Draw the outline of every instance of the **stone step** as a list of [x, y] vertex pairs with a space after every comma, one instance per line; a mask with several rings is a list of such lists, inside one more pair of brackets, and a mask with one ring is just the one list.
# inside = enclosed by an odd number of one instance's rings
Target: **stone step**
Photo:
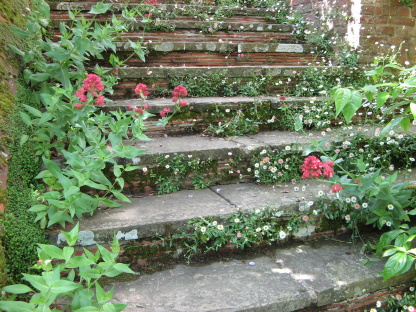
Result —
[[[106, 287], [114, 287], [114, 302], [128, 304], [125, 312], [221, 312], [241, 312], [254, 311], [258, 312], [369, 311], [376, 306], [376, 301], [381, 300], [385, 309], [385, 298], [400, 291], [409, 292], [409, 288], [414, 285], [415, 271], [412, 270], [401, 276], [384, 281], [378, 273], [382, 270], [385, 261], [373, 262], [365, 267], [362, 262], [373, 255], [365, 255], [360, 252], [361, 243], [351, 244], [347, 238], [336, 237], [332, 239], [309, 240], [303, 243], [277, 248], [252, 255], [225, 255], [218, 261], [212, 261], [208, 263], [178, 264], [171, 268], [149, 275], [140, 275], [134, 281], [112, 283]], [[390, 287], [395, 287], [396, 291]]]

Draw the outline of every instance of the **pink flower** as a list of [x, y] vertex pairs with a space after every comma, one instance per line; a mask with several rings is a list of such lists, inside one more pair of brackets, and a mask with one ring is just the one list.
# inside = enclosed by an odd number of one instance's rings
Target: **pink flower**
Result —
[[148, 4], [150, 4], [156, 6], [158, 6], [158, 0], [147, 0], [143, 3]]
[[164, 108], [164, 109], [160, 111], [160, 116], [165, 117], [166, 116], [169, 111], [170, 113], [170, 108]]
[[143, 107], [146, 111], [147, 110], [150, 108], [150, 105], [148, 104], [144, 104]]
[[76, 91], [75, 95], [78, 97], [81, 102], [87, 102], [88, 100], [87, 96], [86, 95], [86, 90], [83, 88], [81, 88], [77, 91]]
[[237, 238], [241, 238], [242, 237], [242, 233], [238, 232], [236, 235]]
[[317, 178], [323, 175], [328, 178], [333, 176], [333, 168], [334, 164], [332, 161], [328, 161], [324, 163], [321, 162], [317, 157], [313, 156], [308, 156], [307, 159], [306, 157], [302, 166], [302, 171], [303, 173], [302, 178], [309, 178], [311, 175], [313, 178]]
[[172, 97], [172, 101], [174, 102], [178, 101], [179, 98], [177, 96], [173, 96], [175, 97]]
[[97, 98], [95, 102], [96, 105], [101, 105], [105, 104], [105, 99], [103, 95], [99, 94], [98, 93]]
[[84, 80], [83, 84], [83, 88], [84, 88], [86, 92], [94, 93], [101, 92], [104, 90], [104, 86], [101, 81], [101, 79], [98, 75], [94, 74], [88, 74], [87, 78]]
[[302, 216], [302, 220], [305, 222], [307, 222], [311, 219], [309, 217], [305, 215], [306, 216]]
[[332, 186], [331, 191], [334, 193], [336, 193], [342, 190], [343, 189], [340, 184], [341, 183], [336, 183]]
[[350, 215], [348, 214], [349, 215], [345, 215], [345, 219], [346, 221], [350, 221], [351, 219]]
[[135, 111], [140, 114], [143, 114], [144, 112], [142, 108], [136, 108]]
[[135, 93], [141, 95], [139, 96], [143, 98], [143, 99], [147, 97], [149, 93], [147, 89], [147, 86], [144, 84], [140, 83], [136, 86], [135, 91]]
[[182, 99], [179, 103], [180, 106], [186, 106], [188, 104], [187, 101], [183, 100]]
[[128, 108], [130, 110], [134, 110], [134, 107], [131, 105], [129, 105]]
[[177, 92], [177, 96], [182, 97], [184, 97], [188, 95], [188, 93], [185, 87], [181, 85], [177, 85], [179, 86], [175, 87], [174, 92], [174, 96], [176, 91]]
[[84, 105], [85, 104], [77, 103], [73, 105], [75, 106], [74, 107], [77, 109], [82, 109]]

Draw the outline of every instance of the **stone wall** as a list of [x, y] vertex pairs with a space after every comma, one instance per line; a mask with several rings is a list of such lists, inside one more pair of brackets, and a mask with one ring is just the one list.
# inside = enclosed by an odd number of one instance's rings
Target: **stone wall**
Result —
[[401, 49], [401, 55], [400, 60], [403, 62], [407, 61], [411, 63], [416, 61], [416, 3], [413, 7], [409, 7], [402, 3], [394, 0], [288, 0], [289, 5], [296, 11], [312, 21], [316, 21], [320, 18], [333, 20], [329, 22], [330, 29], [334, 30], [352, 47], [362, 50], [361, 63], [367, 63], [372, 62], [374, 56], [380, 53], [386, 53], [393, 46]]

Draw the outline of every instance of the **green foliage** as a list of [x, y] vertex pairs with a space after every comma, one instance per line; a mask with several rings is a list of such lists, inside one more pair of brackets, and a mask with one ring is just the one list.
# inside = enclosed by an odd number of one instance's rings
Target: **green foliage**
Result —
[[272, 77], [264, 76], [260, 78], [259, 77], [247, 78], [229, 78], [226, 74], [226, 70], [222, 70], [215, 73], [208, 73], [196, 76], [189, 75], [179, 76], [169, 76], [169, 82], [171, 86], [182, 85], [188, 90], [190, 96], [197, 97], [222, 96], [235, 96], [239, 95], [244, 96], [258, 96], [267, 94], [266, 86], [271, 82]]
[[257, 101], [249, 108], [244, 110], [240, 109], [236, 110], [226, 109], [221, 108], [219, 105], [214, 107], [210, 114], [208, 121], [208, 125], [205, 131], [215, 136], [227, 137], [240, 136], [246, 134], [253, 134], [259, 132], [259, 126], [262, 122], [263, 116], [260, 111], [264, 110], [264, 104]]
[[35, 177], [39, 170], [40, 164], [33, 156], [33, 142], [27, 142], [22, 145], [20, 143], [20, 138], [27, 129], [25, 125], [20, 118], [18, 109], [22, 109], [22, 103], [36, 107], [36, 103], [33, 98], [33, 93], [23, 84], [18, 84], [15, 111], [10, 115], [9, 126], [7, 130], [11, 137], [11, 141], [8, 147], [10, 155], [8, 179], [7, 187], [8, 197], [3, 226], [4, 228], [4, 248], [6, 257], [8, 274], [9, 281], [20, 282], [21, 274], [29, 272], [29, 268], [36, 260], [36, 243], [47, 243], [47, 236], [45, 232], [40, 229], [38, 225], [34, 223], [35, 215], [27, 210], [34, 204], [32, 193], [32, 185], [36, 184]]
[[245, 212], [239, 210], [221, 220], [212, 218], [199, 218], [188, 221], [188, 230], [180, 234], [176, 234], [170, 239], [183, 241], [185, 248], [184, 254], [188, 260], [193, 256], [200, 252], [207, 252], [217, 250], [230, 242], [237, 248], [242, 249], [257, 244], [266, 243], [270, 244], [274, 241], [284, 239], [290, 230], [284, 227], [282, 223], [277, 220], [282, 216], [283, 212], [271, 207], [266, 209], [256, 209], [252, 211]]
[[[21, 111], [20, 115], [28, 130], [20, 139], [21, 145], [34, 141], [35, 156], [42, 157], [46, 169], [36, 177], [42, 179], [47, 186], [46, 190], [38, 196], [39, 203], [29, 210], [37, 214], [36, 220], [44, 227], [58, 223], [64, 226], [66, 222], [73, 222], [74, 217], [81, 218], [83, 213], [93, 213], [100, 203], [110, 207], [120, 205], [105, 197], [110, 195], [122, 201], [130, 201], [120, 191], [124, 188], [123, 171], [135, 170], [135, 166], [126, 166], [118, 165], [114, 158], [134, 158], [144, 152], [131, 145], [126, 147], [122, 141], [129, 138], [130, 132], [135, 140], [148, 138], [143, 134], [144, 122], [150, 115], [146, 112], [136, 117], [133, 111], [108, 113], [98, 112], [96, 105], [104, 104], [104, 96], [102, 92], [112, 92], [112, 86], [118, 81], [108, 71], [96, 66], [94, 71], [103, 77], [89, 74], [88, 79], [95, 77], [100, 81], [88, 88], [98, 88], [87, 92], [86, 70], [84, 64], [88, 60], [102, 58], [102, 53], [108, 50], [117, 51], [114, 41], [121, 31], [127, 31], [127, 25], [113, 17], [112, 22], [104, 25], [78, 18], [76, 13], [68, 12], [73, 23], [71, 27], [61, 23], [59, 41], [53, 42], [45, 37], [50, 15], [49, 6], [41, 0], [37, 0], [33, 11], [29, 18], [28, 28], [24, 30], [16, 28], [15, 32], [21, 38], [28, 41], [29, 49], [23, 51], [12, 45], [13, 50], [22, 57], [28, 68], [23, 72], [27, 82], [41, 90], [37, 95], [37, 99], [43, 106], [42, 110], [28, 105], [23, 105], [26, 111]], [[92, 7], [90, 13], [95, 15], [106, 13], [113, 4], [98, 3]], [[106, 192], [103, 197], [93, 197], [80, 191], [84, 185]], [[50, 159], [55, 152], [64, 156], [66, 166], [62, 168]], [[107, 164], [112, 166], [115, 181], [111, 182], [102, 174]], [[144, 52], [140, 43], [131, 43], [134, 51], [144, 62]], [[114, 55], [109, 61], [117, 68], [124, 64]], [[79, 85], [84, 79], [83, 88]]]
[[254, 173], [254, 177], [257, 182], [267, 184], [274, 184], [285, 181], [297, 180], [300, 176], [300, 170], [299, 170], [301, 163], [300, 157], [300, 152], [283, 151], [274, 149], [262, 149], [264, 150], [252, 152], [250, 172]]
[[151, 171], [151, 177], [155, 179], [155, 184], [158, 185], [158, 194], [166, 194], [175, 192], [179, 190], [181, 182], [186, 178], [191, 177], [191, 183], [194, 189], [200, 189], [208, 187], [214, 182], [216, 174], [216, 164], [211, 159], [203, 160], [196, 158], [192, 155], [176, 154], [171, 155], [160, 155], [157, 160], [159, 167]]
[[369, 79], [369, 84], [358, 89], [354, 88], [348, 88], [339, 86], [333, 89], [332, 99], [335, 103], [336, 111], [336, 116], [342, 113], [348, 123], [362, 106], [370, 104], [381, 110], [383, 117], [383, 121], [391, 118], [399, 113], [402, 115], [393, 119], [380, 134], [384, 136], [395, 126], [399, 124], [406, 130], [409, 126], [412, 120], [416, 119], [416, 95], [416, 79], [414, 75], [416, 67], [405, 68], [398, 64], [396, 60], [397, 53], [392, 55], [384, 56], [376, 58], [372, 68], [366, 70], [365, 74]]
[[415, 311], [416, 301], [415, 287], [411, 286], [408, 292], [406, 291], [403, 293], [391, 294], [387, 297], [383, 298], [386, 300], [376, 302], [377, 311], [384, 312], [388, 312], [411, 311]]
[[[0, 309], [11, 312], [22, 311], [50, 311], [51, 307], [54, 311], [70, 309], [72, 311], [121, 311], [128, 305], [109, 302], [113, 295], [113, 288], [106, 293], [99, 284], [99, 280], [103, 277], [114, 277], [124, 273], [135, 274], [127, 265], [115, 262], [121, 249], [119, 243], [115, 236], [111, 246], [111, 251], [98, 244], [98, 249], [95, 254], [84, 248], [84, 253], [80, 256], [74, 256], [75, 252], [74, 245], [79, 237], [78, 224], [68, 233], [60, 232], [65, 236], [68, 246], [61, 248], [54, 245], [39, 244], [37, 249], [38, 259], [37, 264], [32, 268], [43, 271], [39, 274], [23, 274], [23, 278], [31, 287], [24, 284], [17, 284], [4, 287], [2, 291], [15, 295], [11, 297], [9, 301], [0, 301]], [[13, 301], [18, 294], [33, 293], [29, 302], [19, 301]]]

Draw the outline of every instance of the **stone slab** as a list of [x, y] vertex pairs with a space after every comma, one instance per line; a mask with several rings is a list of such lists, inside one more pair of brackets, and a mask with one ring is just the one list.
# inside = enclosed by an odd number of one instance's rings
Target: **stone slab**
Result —
[[[153, 236], [182, 228], [188, 219], [206, 216], [211, 216], [228, 214], [233, 211], [232, 206], [225, 200], [209, 189], [182, 191], [168, 195], [149, 196], [142, 198], [132, 198], [130, 203], [118, 208], [108, 209], [100, 209], [92, 216], [86, 216], [80, 223], [80, 232], [83, 237], [88, 236], [88, 240], [85, 239], [81, 244], [86, 245], [91, 245], [95, 243], [109, 243], [112, 241], [114, 234], [118, 234], [120, 238], [130, 237], [134, 239]], [[55, 244], [59, 244], [63, 242], [63, 238], [56, 233], [52, 233], [51, 238], [51, 242]]]
[[113, 284], [115, 291], [113, 301], [130, 304], [125, 312], [220, 312], [241, 312], [245, 311], [258, 312], [287, 312], [316, 307], [358, 297], [391, 286], [409, 282], [416, 276], [415, 272], [411, 271], [397, 279], [392, 279], [386, 282], [377, 273], [383, 265], [383, 261], [375, 263], [372, 267], [362, 265], [361, 261], [366, 257], [359, 252], [361, 246], [333, 240], [321, 239], [313, 240], [284, 248], [277, 247], [266, 256], [255, 256], [199, 265], [177, 265], [175, 268], [149, 275], [140, 276], [137, 280], [133, 281]]
[[[248, 183], [224, 185], [217, 187], [218, 193], [225, 199], [233, 205], [241, 209], [246, 210], [268, 207], [281, 208], [287, 210], [297, 209], [300, 202], [309, 201], [316, 197], [319, 191], [329, 192], [330, 188], [330, 184], [311, 180], [305, 180], [294, 184], [290, 183], [283, 183], [273, 186], [257, 185], [252, 183]], [[300, 190], [295, 192], [295, 185]]]
[[245, 261], [218, 262], [209, 265], [197, 266], [179, 265], [174, 269], [140, 277], [137, 281], [117, 284], [113, 301], [130, 304], [125, 312], [201, 312], [216, 311], [220, 312], [243, 311], [272, 311], [289, 312], [309, 306], [313, 301], [306, 288], [288, 275], [277, 274], [272, 271], [276, 266], [268, 257], [254, 258], [255, 265], [251, 265]]

